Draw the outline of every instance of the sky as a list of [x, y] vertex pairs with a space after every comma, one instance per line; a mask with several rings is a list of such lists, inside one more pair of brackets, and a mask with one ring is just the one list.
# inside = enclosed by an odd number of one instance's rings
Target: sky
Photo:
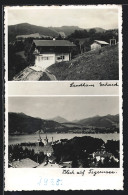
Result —
[[57, 6], [47, 7], [45, 5], [45, 8], [40, 6], [38, 8], [32, 8], [26, 6], [25, 8], [23, 7], [10, 7], [8, 10], [8, 25], [12, 25], [22, 23], [29, 23], [35, 25], [47, 27], [51, 26], [55, 27], [68, 26], [78, 26], [82, 28], [87, 28], [100, 27], [106, 29], [111, 29], [118, 28], [118, 11], [117, 7], [105, 8], [101, 7], [103, 8], [101, 9], [96, 6], [89, 8], [86, 6], [84, 6], [84, 9], [80, 7], [79, 9], [78, 6], [76, 10], [76, 8], [72, 9], [69, 7], [68, 9], [62, 6], [62, 7]]
[[119, 98], [116, 96], [79, 96], [61, 97], [63, 96], [58, 97], [52, 96], [54, 97], [47, 96], [49, 97], [9, 97], [8, 106], [8, 111], [10, 112], [14, 112], [19, 113], [21, 112], [27, 115], [44, 119], [51, 119], [57, 116], [60, 116], [70, 121], [82, 119], [98, 115], [103, 116], [107, 115], [108, 114], [114, 115], [119, 114]]

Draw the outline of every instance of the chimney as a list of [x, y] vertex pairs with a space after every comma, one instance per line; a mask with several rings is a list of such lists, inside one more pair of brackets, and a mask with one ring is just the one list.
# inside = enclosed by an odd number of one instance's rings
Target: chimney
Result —
[[52, 138], [52, 146], [53, 144], [53, 136]]

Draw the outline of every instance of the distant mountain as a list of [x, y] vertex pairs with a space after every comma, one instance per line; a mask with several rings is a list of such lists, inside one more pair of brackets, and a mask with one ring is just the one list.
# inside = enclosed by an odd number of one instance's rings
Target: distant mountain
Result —
[[[116, 116], [111, 115], [103, 116], [97, 116], [89, 118], [83, 119], [76, 123], [68, 122], [67, 123], [67, 120], [59, 116], [59, 117], [54, 118], [55, 121], [55, 119], [61, 122], [52, 121], [54, 120], [46, 120], [34, 117], [29, 116], [22, 113], [15, 113], [9, 112], [8, 117], [9, 121], [8, 119], [9, 125], [8, 123], [9, 129], [9, 135], [31, 134], [46, 133], [64, 133], [73, 132], [78, 133], [84, 130], [85, 134], [86, 133], [86, 129], [90, 129], [88, 130], [87, 131], [91, 133], [92, 127], [96, 127], [95, 128], [99, 127], [99, 129], [94, 129], [95, 133], [99, 132], [102, 133], [107, 132], [107, 129], [104, 132], [103, 129], [106, 128], [107, 128], [111, 129], [111, 133], [112, 131], [113, 133], [115, 128], [112, 127], [117, 127], [118, 130], [119, 120], [119, 115], [114, 115]], [[66, 121], [66, 122], [61, 123], [63, 122], [61, 121]], [[98, 130], [101, 129], [100, 131]]]
[[73, 120], [72, 123], [76, 123], [80, 121], [78, 120]]
[[77, 123], [85, 126], [89, 126], [102, 127], [110, 127], [115, 126], [119, 124], [119, 116], [118, 114], [116, 115], [111, 115], [101, 116], [97, 116], [89, 118], [83, 119], [77, 122]]
[[59, 123], [67, 123], [69, 121], [64, 118], [59, 116], [57, 116], [57, 117], [50, 119]]
[[39, 26], [33, 25], [26, 23], [20, 23], [22, 24], [12, 25], [8, 26], [8, 29], [9, 41], [15, 40], [16, 36], [19, 35], [27, 35], [31, 34], [38, 33], [41, 35], [52, 36], [58, 36], [58, 32], [55, 31], [50, 29], [50, 28]]
[[[54, 27], [48, 27], [38, 26], [27, 23], [20, 23], [22, 24], [10, 25], [8, 27], [9, 42], [12, 41], [14, 41], [17, 35], [28, 35], [38, 33], [41, 35], [47, 36], [51, 36], [55, 37], [58, 36], [59, 32], [64, 32], [66, 36], [67, 36], [71, 34], [76, 30], [84, 30], [84, 29], [77, 26], [70, 26]], [[96, 30], [96, 32], [105, 32], [105, 30], [101, 28], [95, 27], [97, 28], [91, 28]], [[88, 31], [91, 29], [85, 29]]]
[[56, 36], [54, 37], [58, 36], [59, 32], [64, 32], [66, 36], [70, 35], [72, 33], [76, 30], [82, 30], [84, 29], [77, 27], [79, 26], [70, 26], [54, 27], [44, 27], [40, 26], [32, 25], [28, 23], [20, 23], [22, 24], [10, 25], [9, 24], [8, 28], [9, 41], [15, 40], [16, 36], [19, 35], [28, 35], [38, 33], [41, 35], [48, 36]]
[[77, 26], [63, 26], [61, 27], [47, 27], [51, 30], [57, 32], [64, 32], [66, 36], [67, 36], [71, 34], [76, 30], [82, 30], [84, 29]]

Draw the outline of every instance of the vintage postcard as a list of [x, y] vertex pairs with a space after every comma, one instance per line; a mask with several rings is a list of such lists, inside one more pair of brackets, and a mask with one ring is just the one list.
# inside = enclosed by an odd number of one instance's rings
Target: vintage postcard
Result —
[[78, 8], [77, 6], [55, 6], [49, 7], [45, 6], [33, 7], [33, 6], [25, 7], [8, 7], [5, 9], [6, 23], [6, 31], [8, 38], [8, 81], [51, 81], [90, 80], [119, 80], [119, 55], [118, 51], [119, 47], [119, 32], [120, 28], [119, 23], [119, 11], [120, 6], [101, 6], [97, 8], [94, 6], [82, 6]]
[[40, 190], [123, 190], [123, 138], [122, 115], [122, 9], [121, 5], [88, 5], [84, 6], [5, 6], [4, 9], [5, 16], [4, 20], [5, 30], [5, 111], [5, 191]]

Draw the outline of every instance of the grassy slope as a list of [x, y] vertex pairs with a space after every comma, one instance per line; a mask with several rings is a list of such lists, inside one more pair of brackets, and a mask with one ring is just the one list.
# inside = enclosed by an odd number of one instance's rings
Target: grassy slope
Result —
[[68, 62], [63, 62], [57, 63], [53, 65], [48, 68], [49, 71], [56, 76], [57, 80], [118, 80], [118, 69], [119, 65], [118, 58], [118, 46], [109, 46], [107, 47], [102, 49], [100, 53], [97, 51], [91, 51], [84, 53], [80, 55], [74, 59]]

